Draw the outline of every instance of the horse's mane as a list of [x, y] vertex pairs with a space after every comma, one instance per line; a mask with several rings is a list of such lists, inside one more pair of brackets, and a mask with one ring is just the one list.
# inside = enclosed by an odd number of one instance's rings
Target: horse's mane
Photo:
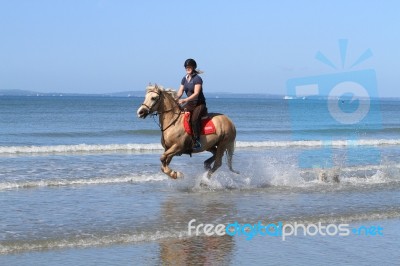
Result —
[[151, 85], [151, 84], [146, 87], [146, 93], [150, 92], [165, 93], [168, 95], [170, 95], [174, 100], [176, 99], [177, 91], [174, 90], [170, 88], [164, 89], [164, 87], [159, 85]]

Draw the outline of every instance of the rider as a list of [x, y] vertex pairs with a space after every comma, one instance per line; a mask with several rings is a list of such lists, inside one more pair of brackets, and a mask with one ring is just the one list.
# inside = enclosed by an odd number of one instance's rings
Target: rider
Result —
[[[186, 70], [186, 75], [182, 79], [180, 87], [177, 93], [177, 97], [180, 105], [185, 105], [185, 109], [191, 113], [191, 123], [193, 134], [193, 138], [194, 142], [193, 149], [200, 149], [201, 147], [200, 139], [201, 121], [201, 117], [207, 114], [206, 100], [203, 93], [203, 89], [202, 85], [203, 83], [202, 79], [198, 74], [203, 73], [196, 69], [197, 67], [197, 62], [193, 59], [188, 59], [184, 62], [184, 66]], [[180, 99], [185, 91], [187, 98], [181, 99]]]

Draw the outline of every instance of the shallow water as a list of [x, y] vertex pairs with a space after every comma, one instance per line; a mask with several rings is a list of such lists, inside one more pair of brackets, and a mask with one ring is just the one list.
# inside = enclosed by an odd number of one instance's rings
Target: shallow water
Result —
[[[182, 171], [186, 176], [181, 180], [170, 180], [160, 171], [159, 158], [161, 151], [157, 126], [150, 120], [137, 120], [132, 114], [140, 101], [136, 99], [118, 98], [0, 98], [0, 143], [0, 207], [2, 211], [0, 226], [0, 265], [72, 265], [181, 264], [192, 262], [199, 264], [244, 264], [289, 265], [354, 264], [367, 265], [379, 263], [394, 264], [399, 261], [398, 248], [400, 205], [400, 141], [397, 137], [400, 124], [397, 117], [390, 117], [399, 105], [385, 101], [381, 105], [382, 125], [380, 130], [360, 130], [356, 142], [353, 136], [345, 138], [346, 134], [354, 129], [331, 129], [337, 126], [328, 121], [311, 130], [306, 122], [305, 128], [292, 131], [288, 103], [282, 100], [254, 99], [241, 100], [253, 108], [244, 117], [237, 99], [228, 99], [221, 104], [215, 99], [209, 101], [210, 108], [226, 111], [239, 128], [233, 167], [240, 171], [239, 175], [230, 172], [224, 164], [210, 180], [206, 180], [202, 162], [210, 155], [205, 154], [177, 157], [172, 160], [172, 169]], [[336, 224], [345, 223], [352, 229], [362, 226], [382, 226], [384, 235], [314, 236], [292, 236], [284, 241], [278, 237], [256, 236], [248, 241], [245, 235], [227, 236], [189, 236], [188, 223], [195, 218], [195, 225], [202, 223], [227, 225], [236, 222], [243, 224], [271, 223]], [[328, 183], [320, 180], [322, 172], [328, 177]], [[332, 133], [330, 142], [326, 142], [327, 131]], [[340, 184], [331, 180], [335, 175], [339, 177]], [[260, 115], [259, 109], [270, 111]]]

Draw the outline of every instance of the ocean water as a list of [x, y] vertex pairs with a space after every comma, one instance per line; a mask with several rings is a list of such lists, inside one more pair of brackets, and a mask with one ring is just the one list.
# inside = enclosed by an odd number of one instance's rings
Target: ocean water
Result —
[[[171, 180], [161, 172], [159, 158], [162, 152], [159, 127], [151, 117], [143, 120], [136, 118], [136, 111], [142, 102], [141, 98], [84, 97], [0, 97], [0, 265], [228, 265], [375, 265], [399, 265], [400, 193], [400, 100], [372, 100], [367, 117], [357, 123], [347, 124], [338, 123], [329, 112], [327, 100], [292, 100], [256, 98], [207, 99], [209, 111], [227, 114], [236, 125], [237, 133], [234, 167], [240, 174], [231, 173], [225, 164], [207, 181], [203, 163], [210, 155], [206, 153], [177, 157], [172, 160], [171, 167], [184, 173], [185, 177], [180, 180]], [[340, 224], [346, 224], [351, 234], [344, 236], [336, 235], [307, 234], [289, 235], [284, 241], [281, 236], [256, 235], [248, 239], [250, 230], [230, 236], [208, 236], [200, 230], [199, 236], [194, 235], [195, 230], [188, 232], [188, 223], [195, 218], [193, 225], [206, 224], [264, 224], [307, 225], [320, 223], [334, 229]], [[355, 103], [341, 101], [342, 115], [346, 116], [356, 110]], [[323, 175], [327, 177], [327, 181], [320, 180]], [[340, 182], [333, 182], [336, 176]]]

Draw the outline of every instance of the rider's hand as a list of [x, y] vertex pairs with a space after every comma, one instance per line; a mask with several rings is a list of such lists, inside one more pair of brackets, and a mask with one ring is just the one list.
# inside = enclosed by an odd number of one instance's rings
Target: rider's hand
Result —
[[187, 104], [187, 100], [185, 99], [179, 99], [178, 103], [181, 105], [185, 104], [186, 102]]

